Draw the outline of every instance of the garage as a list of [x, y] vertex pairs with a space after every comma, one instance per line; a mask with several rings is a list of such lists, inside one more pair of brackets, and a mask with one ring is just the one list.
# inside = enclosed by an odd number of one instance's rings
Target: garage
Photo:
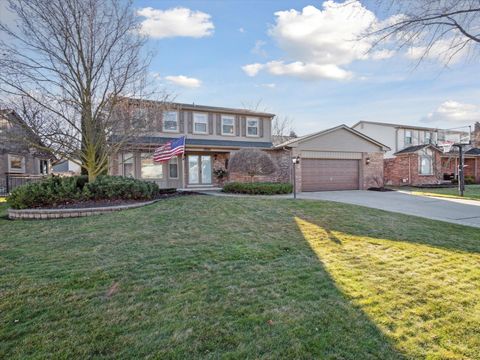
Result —
[[359, 190], [359, 160], [341, 159], [304, 159], [301, 165], [302, 191], [318, 191], [341, 190]]
[[300, 192], [347, 190], [361, 190], [383, 185], [383, 174], [384, 154], [390, 148], [345, 125], [341, 125], [336, 127], [287, 141], [275, 147], [285, 150], [289, 150], [293, 158], [300, 157], [300, 162], [295, 167], [295, 178], [296, 190]]

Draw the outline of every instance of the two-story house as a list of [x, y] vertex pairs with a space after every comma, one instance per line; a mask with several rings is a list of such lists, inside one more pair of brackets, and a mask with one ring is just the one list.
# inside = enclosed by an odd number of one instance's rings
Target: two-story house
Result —
[[[110, 159], [110, 174], [127, 176], [154, 181], [164, 188], [193, 188], [220, 186], [225, 179], [219, 170], [228, 170], [228, 163], [231, 153], [243, 148], [257, 148], [272, 152], [273, 157], [271, 129], [274, 114], [249, 110], [179, 103], [167, 103], [132, 99], [128, 99], [132, 121], [146, 121], [149, 125], [148, 130], [138, 136], [133, 137], [122, 152]], [[153, 152], [159, 146], [182, 136], [186, 137], [185, 155], [173, 158], [167, 163], [157, 163], [153, 161]]]
[[[464, 131], [458, 131], [398, 124], [365, 121], [361, 121], [352, 126], [352, 128], [387, 145], [391, 150], [387, 152], [385, 158], [384, 171], [385, 183], [392, 185], [419, 185], [440, 183], [452, 176], [457, 176], [458, 154], [454, 151], [445, 151], [445, 144], [457, 142], [470, 135]], [[475, 149], [468, 148], [465, 163], [465, 175], [474, 177], [480, 183], [480, 161]]]
[[[39, 177], [47, 175], [50, 171], [50, 155], [37, 150], [32, 146], [28, 145], [34, 141], [38, 141], [33, 134], [26, 130], [26, 127], [21, 126], [23, 120], [13, 111], [4, 109], [0, 111], [0, 193], [4, 194], [15, 186], [23, 183], [29, 178]], [[7, 177], [9, 182], [7, 185]]]

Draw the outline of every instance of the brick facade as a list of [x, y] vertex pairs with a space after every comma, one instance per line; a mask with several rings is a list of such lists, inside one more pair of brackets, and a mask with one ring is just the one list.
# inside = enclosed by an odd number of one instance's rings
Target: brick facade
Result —
[[413, 185], [436, 184], [440, 182], [443, 178], [441, 155], [440, 151], [434, 151], [433, 156], [433, 175], [423, 175], [419, 174], [419, 153], [410, 153], [398, 155], [394, 158], [386, 159], [384, 161], [384, 171], [385, 183], [388, 185], [398, 186], [407, 185]]
[[[464, 173], [465, 176], [469, 176], [475, 178], [475, 183], [480, 183], [480, 157], [476, 156], [477, 157], [469, 157], [464, 159], [465, 162]], [[445, 173], [457, 175], [458, 169], [457, 170], [458, 164], [458, 157], [449, 156], [451, 157], [442, 157], [442, 172]]]
[[[363, 153], [362, 157], [361, 172], [361, 189], [367, 189], [371, 187], [382, 187], [384, 184], [384, 154], [380, 152], [374, 153]], [[366, 163], [368, 158], [368, 164]]]

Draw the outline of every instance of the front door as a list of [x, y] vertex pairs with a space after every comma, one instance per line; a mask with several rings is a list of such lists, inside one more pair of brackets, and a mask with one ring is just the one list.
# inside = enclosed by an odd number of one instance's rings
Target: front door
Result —
[[212, 182], [212, 175], [211, 156], [205, 155], [188, 155], [188, 183], [191, 185], [210, 185]]

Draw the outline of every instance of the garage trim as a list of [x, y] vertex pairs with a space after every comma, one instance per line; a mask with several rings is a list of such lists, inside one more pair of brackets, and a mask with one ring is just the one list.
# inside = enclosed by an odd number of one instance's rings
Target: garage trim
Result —
[[349, 152], [327, 151], [301, 151], [301, 158], [308, 159], [355, 159], [359, 160], [362, 159], [362, 152]]

